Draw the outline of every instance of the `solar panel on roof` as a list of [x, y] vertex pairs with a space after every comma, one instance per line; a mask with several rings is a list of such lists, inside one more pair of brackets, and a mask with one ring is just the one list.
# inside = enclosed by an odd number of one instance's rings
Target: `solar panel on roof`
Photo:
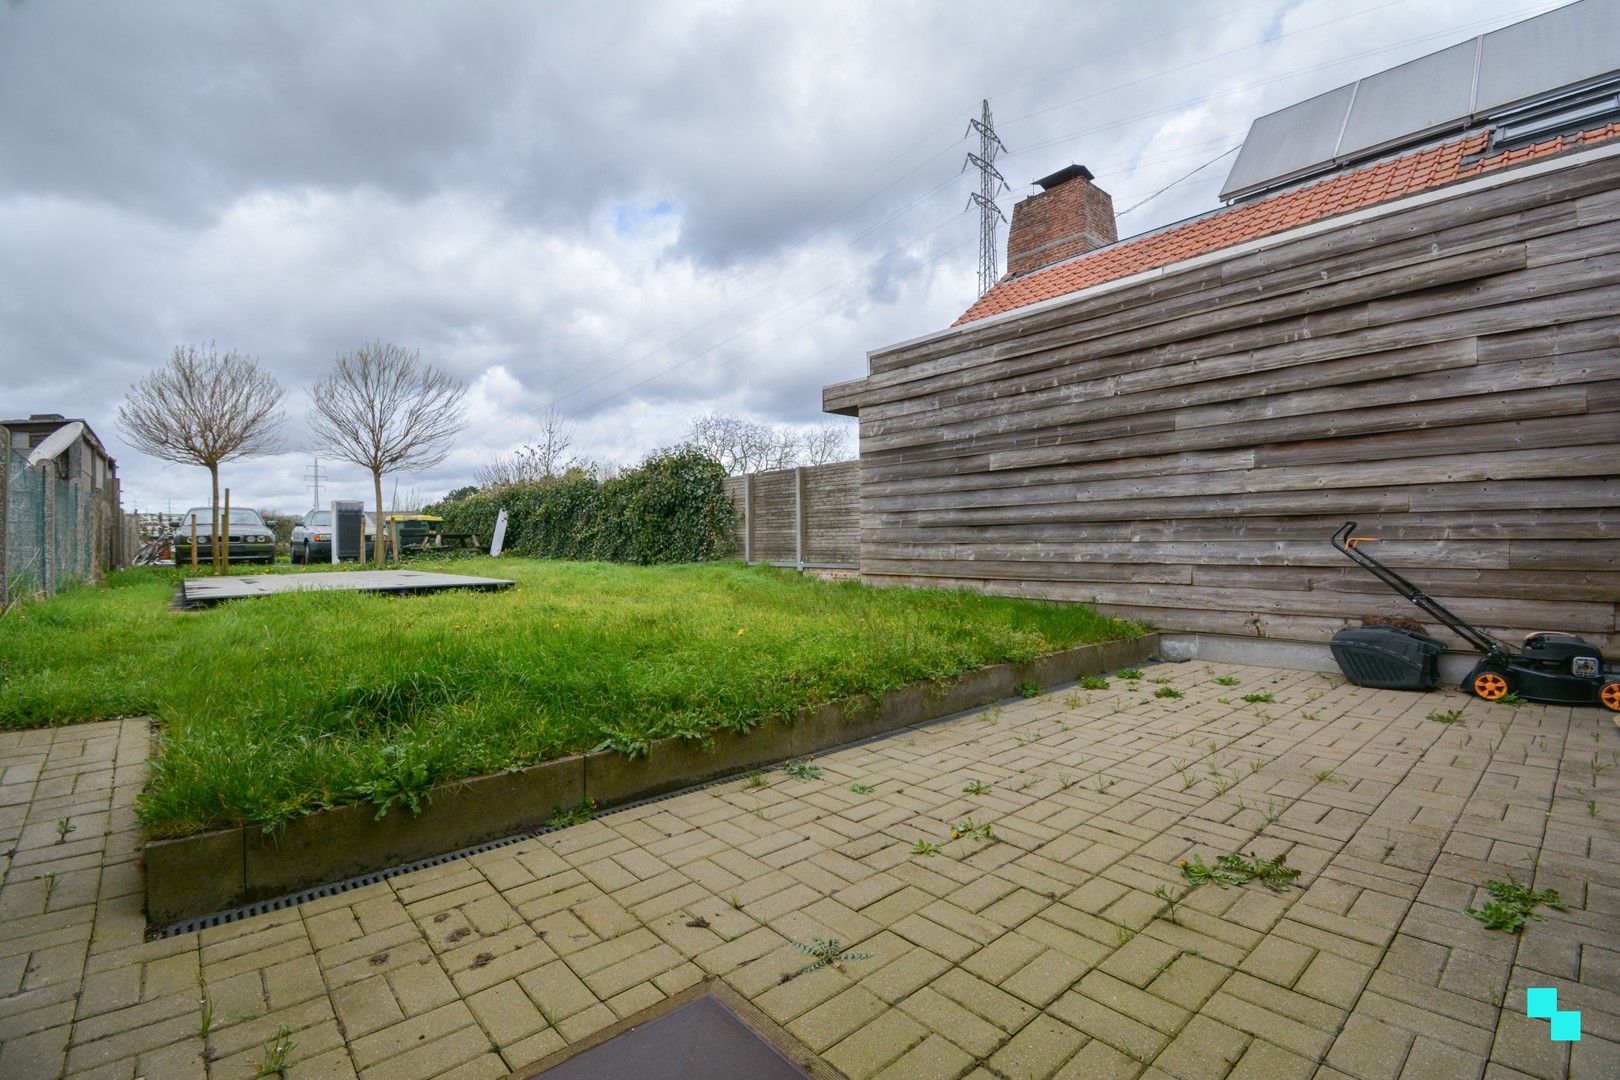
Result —
[[1395, 148], [1415, 144], [1436, 134], [1463, 130], [1491, 118], [1491, 114], [1620, 72], [1620, 0], [1582, 0], [1425, 56], [1256, 119], [1222, 189], [1221, 199], [1239, 198]]

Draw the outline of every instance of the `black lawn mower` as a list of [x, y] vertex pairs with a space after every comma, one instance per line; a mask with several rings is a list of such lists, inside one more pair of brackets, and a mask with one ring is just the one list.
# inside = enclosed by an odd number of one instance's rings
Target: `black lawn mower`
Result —
[[[1600, 705], [1620, 713], [1620, 668], [1605, 664], [1600, 651], [1580, 638], [1566, 634], [1538, 632], [1527, 635], [1518, 651], [1469, 623], [1358, 546], [1377, 538], [1353, 536], [1355, 522], [1348, 522], [1331, 536], [1334, 547], [1469, 643], [1483, 656], [1461, 683], [1461, 689], [1493, 702], [1513, 693], [1531, 701], [1567, 705]], [[1439, 659], [1446, 643], [1420, 632], [1392, 624], [1342, 629], [1333, 636], [1330, 648], [1343, 674], [1354, 684], [1376, 688], [1430, 690], [1439, 682]]]

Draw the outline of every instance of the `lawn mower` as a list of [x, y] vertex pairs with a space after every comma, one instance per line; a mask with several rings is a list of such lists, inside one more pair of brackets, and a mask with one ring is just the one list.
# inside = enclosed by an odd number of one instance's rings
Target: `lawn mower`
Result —
[[[1514, 694], [1531, 701], [1567, 705], [1600, 705], [1620, 713], [1620, 668], [1605, 664], [1598, 648], [1569, 634], [1538, 632], [1527, 635], [1517, 650], [1470, 624], [1359, 546], [1377, 538], [1353, 536], [1355, 522], [1347, 522], [1330, 538], [1335, 548], [1466, 641], [1483, 656], [1461, 683], [1461, 689], [1491, 702]], [[1331, 650], [1343, 674], [1354, 684], [1381, 688], [1427, 690], [1439, 683], [1439, 657], [1445, 649], [1444, 641], [1412, 629], [1392, 624], [1341, 629], [1332, 637]]]

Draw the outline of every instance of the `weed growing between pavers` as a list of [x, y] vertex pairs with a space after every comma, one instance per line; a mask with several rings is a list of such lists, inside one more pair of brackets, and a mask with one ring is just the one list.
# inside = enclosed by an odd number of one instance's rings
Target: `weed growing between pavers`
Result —
[[150, 835], [171, 836], [244, 823], [276, 824], [319, 807], [361, 802], [408, 806], [436, 784], [523, 766], [601, 746], [636, 754], [666, 735], [700, 741], [825, 702], [953, 677], [989, 663], [1021, 662], [1077, 644], [1138, 636], [1142, 629], [1077, 605], [1043, 604], [953, 590], [890, 590], [815, 581], [794, 573], [728, 563], [652, 567], [479, 558], [460, 565], [468, 572], [517, 580], [512, 591], [399, 597], [333, 592], [288, 593], [182, 614], [169, 607], [183, 571], [149, 568], [110, 575], [109, 587], [77, 589], [9, 611], [0, 644], [0, 729], [36, 727], [108, 717], [150, 715], [162, 726], [138, 812]]
[[1014, 689], [1016, 693], [1025, 698], [1034, 698], [1041, 695], [1041, 686], [1032, 680], [1026, 680], [1017, 684]]
[[1545, 917], [1535, 912], [1536, 907], [1545, 906], [1558, 910], [1565, 909], [1561, 897], [1556, 890], [1534, 891], [1510, 875], [1507, 881], [1489, 880], [1485, 882], [1485, 887], [1494, 899], [1479, 909], [1471, 907], [1464, 909], [1469, 916], [1484, 923], [1486, 928], [1516, 934], [1520, 933], [1528, 921], [1542, 921]]
[[1206, 864], [1198, 854], [1180, 863], [1181, 874], [1190, 885], [1195, 886], [1212, 883], [1223, 889], [1257, 880], [1273, 891], [1284, 892], [1289, 890], [1300, 873], [1298, 869], [1284, 866], [1285, 854], [1265, 861], [1254, 855], [1226, 854], [1217, 857], [1213, 867]]
[[596, 812], [596, 805], [594, 799], [586, 798], [577, 807], [554, 807], [554, 811], [546, 824], [552, 828], [560, 828], [584, 823], [591, 820]]
[[952, 830], [951, 835], [952, 840], [963, 838], [978, 839], [989, 841], [995, 840], [990, 823], [976, 823], [969, 817], [958, 822]]
[[1118, 678], [1129, 681], [1140, 680], [1142, 677], [1142, 673], [1139, 669], [1133, 668], [1122, 668], [1115, 673]]
[[288, 1059], [294, 1046], [289, 1027], [283, 1024], [278, 1026], [275, 1036], [265, 1044], [263, 1054], [256, 1068], [256, 1076], [261, 1077], [273, 1075], [283, 1075], [288, 1065]]
[[801, 780], [817, 780], [822, 778], [822, 771], [820, 767], [803, 760], [791, 761], [784, 765], [782, 771], [791, 778]]
[[[856, 952], [848, 950], [837, 938], [825, 939], [818, 936], [812, 936], [811, 944], [793, 941], [795, 948], [814, 958], [813, 962], [793, 974], [798, 975], [809, 974], [828, 967], [842, 971], [846, 963], [869, 959], [875, 954], [867, 952]], [[791, 976], [785, 976], [782, 981], [787, 981]]]

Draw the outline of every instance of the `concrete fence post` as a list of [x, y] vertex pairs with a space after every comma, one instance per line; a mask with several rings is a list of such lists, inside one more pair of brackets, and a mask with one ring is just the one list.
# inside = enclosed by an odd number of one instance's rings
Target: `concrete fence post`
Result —
[[9, 430], [0, 425], [0, 610], [4, 610], [10, 603], [10, 583], [11, 579], [10, 560], [11, 532], [10, 525], [11, 473], [11, 461], [12, 455]]
[[805, 568], [805, 560], [807, 521], [805, 510], [806, 481], [804, 467], [796, 467], [794, 471], [795, 548], [795, 556], [796, 568], [802, 573]]
[[753, 489], [753, 474], [745, 474], [743, 482], [744, 532], [743, 542], [745, 563], [753, 564], [753, 515], [752, 511]]
[[55, 594], [57, 573], [56, 560], [56, 524], [55, 515], [56, 487], [53, 475], [55, 460], [46, 460], [35, 466], [39, 471], [42, 489], [42, 538], [43, 558], [42, 562], [43, 578], [42, 586], [44, 595], [49, 596]]

